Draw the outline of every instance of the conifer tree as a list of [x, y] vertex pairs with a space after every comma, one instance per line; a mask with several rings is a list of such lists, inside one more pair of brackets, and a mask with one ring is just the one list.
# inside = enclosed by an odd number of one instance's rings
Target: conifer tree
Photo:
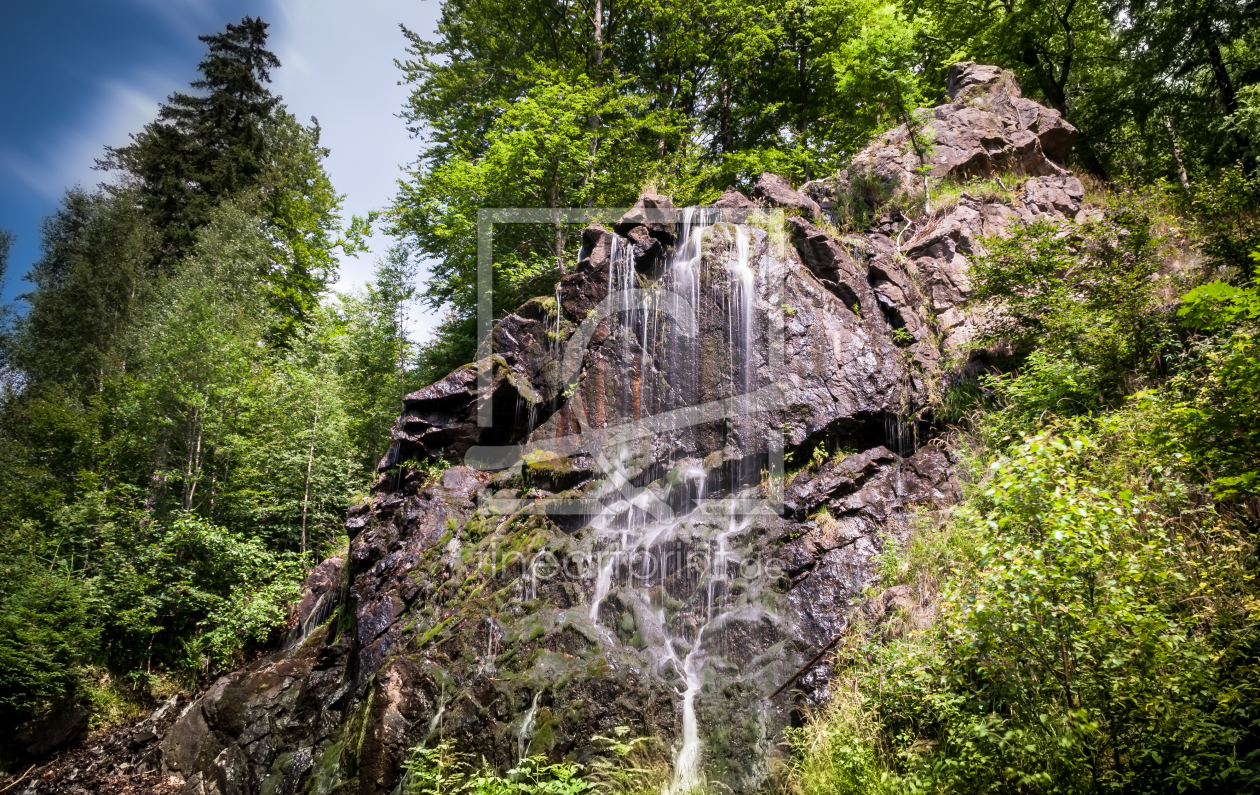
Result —
[[213, 207], [220, 201], [257, 186], [265, 172], [268, 143], [265, 126], [280, 102], [267, 88], [271, 70], [280, 66], [278, 58], [266, 48], [268, 24], [259, 18], [246, 17], [238, 24], [228, 24], [224, 32], [199, 37], [209, 51], [199, 67], [202, 77], [191, 84], [201, 94], [175, 93], [162, 107], [157, 118], [126, 146], [108, 149], [99, 167], [121, 171], [140, 183], [144, 205], [162, 233], [162, 261], [168, 268], [173, 260], [185, 255], [194, 243], [196, 231], [206, 223]]
[[[10, 367], [9, 354], [11, 340], [10, 331], [11, 316], [12, 309], [6, 304], [0, 304], [0, 377], [3, 377]], [[9, 257], [15, 237], [8, 230], [0, 229], [0, 290], [4, 289]]]

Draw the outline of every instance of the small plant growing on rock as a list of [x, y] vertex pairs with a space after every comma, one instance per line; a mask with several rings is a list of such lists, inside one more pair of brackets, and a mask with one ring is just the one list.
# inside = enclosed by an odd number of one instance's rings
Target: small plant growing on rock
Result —
[[580, 795], [593, 789], [595, 785], [580, 777], [582, 766], [575, 763], [548, 763], [544, 756], [527, 757], [502, 776], [488, 766], [469, 775], [468, 754], [458, 752], [450, 741], [443, 741], [431, 748], [420, 746], [413, 748], [403, 764], [405, 771], [401, 791], [409, 795], [543, 795]]

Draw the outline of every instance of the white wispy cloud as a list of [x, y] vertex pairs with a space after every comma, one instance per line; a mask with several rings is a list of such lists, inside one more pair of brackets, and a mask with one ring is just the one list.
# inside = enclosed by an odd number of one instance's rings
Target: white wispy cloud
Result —
[[128, 2], [146, 9], [163, 20], [175, 34], [189, 38], [214, 31], [209, 29], [217, 26], [219, 22], [216, 12], [219, 4], [212, 0], [125, 0]]
[[105, 146], [126, 144], [130, 133], [137, 132], [156, 115], [160, 103], [171, 88], [163, 77], [154, 72], [127, 80], [110, 78], [99, 81], [95, 99], [70, 122], [44, 139], [21, 149], [10, 145], [0, 148], [0, 169], [44, 200], [56, 202], [66, 190], [75, 185], [89, 187], [105, 180], [107, 176], [93, 169], [94, 162], [103, 155]]
[[[406, 42], [398, 25], [426, 34], [434, 30], [441, 5], [435, 0], [365, 0], [353, 3], [342, 0], [277, 0], [271, 18], [272, 46], [284, 66], [274, 74], [274, 89], [283, 96], [291, 112], [304, 120], [315, 115], [321, 124], [324, 144], [332, 150], [327, 166], [336, 189], [346, 194], [345, 211], [360, 215], [387, 205], [394, 192], [401, 166], [414, 161], [418, 150], [398, 114], [410, 90], [398, 85], [400, 74], [393, 61], [405, 57]], [[362, 286], [371, 276], [375, 257], [383, 255], [390, 241], [378, 233], [371, 242], [373, 253], [342, 261], [340, 290]], [[412, 332], [422, 337], [436, 324], [437, 318], [416, 312]]]

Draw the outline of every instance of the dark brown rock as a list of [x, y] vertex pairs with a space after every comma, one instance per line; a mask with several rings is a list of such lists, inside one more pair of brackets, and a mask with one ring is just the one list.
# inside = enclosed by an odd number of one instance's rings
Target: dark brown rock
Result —
[[17, 727], [14, 736], [18, 746], [25, 754], [36, 758], [43, 757], [55, 749], [85, 734], [87, 729], [89, 714], [86, 708], [76, 703], [70, 703], [56, 706]]
[[793, 189], [788, 182], [781, 177], [770, 173], [762, 173], [752, 190], [753, 197], [771, 205], [799, 211], [812, 218], [817, 216], [821, 213], [821, 209], [815, 201], [808, 196]]
[[648, 227], [640, 225], [632, 228], [626, 235], [628, 241], [634, 248], [634, 259], [636, 268], [640, 270], [650, 270], [655, 265], [660, 262], [665, 252], [665, 248], [658, 238], [652, 236]]
[[727, 221], [735, 223], [744, 223], [747, 218], [758, 210], [758, 206], [735, 188], [730, 188], [714, 202], [713, 207], [721, 211], [722, 218]]
[[666, 245], [672, 245], [674, 241], [673, 228], [677, 213], [669, 196], [650, 194], [643, 194], [635, 203], [632, 208], [619, 219], [614, 226], [614, 231], [625, 238], [635, 226], [644, 226], [652, 237], [656, 238]]
[[345, 583], [344, 559], [338, 555], [326, 559], [309, 572], [303, 586], [303, 596], [289, 614], [296, 622], [287, 642], [294, 642], [303, 637], [328, 616]]
[[598, 225], [592, 225], [583, 231], [582, 250], [585, 255], [579, 261], [574, 272], [565, 276], [560, 283], [561, 303], [566, 317], [580, 322], [608, 295], [609, 271], [614, 234]]
[[869, 316], [876, 316], [878, 309], [864, 274], [840, 242], [802, 218], [790, 216], [787, 220], [793, 243], [807, 268], [850, 309], [857, 309]]

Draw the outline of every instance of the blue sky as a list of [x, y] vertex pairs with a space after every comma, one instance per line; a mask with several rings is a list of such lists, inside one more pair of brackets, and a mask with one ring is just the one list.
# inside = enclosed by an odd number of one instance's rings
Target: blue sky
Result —
[[[106, 177], [91, 168], [105, 146], [121, 144], [155, 115], [160, 102], [193, 80], [204, 50], [196, 35], [216, 31], [248, 14], [271, 22], [269, 45], [282, 61], [271, 86], [301, 120], [317, 115], [332, 153], [327, 165], [336, 188], [347, 195], [345, 211], [361, 214], [388, 203], [400, 166], [414, 158], [417, 147], [396, 115], [407, 95], [392, 61], [406, 53], [399, 25], [431, 33], [439, 8], [438, 0], [49, 0], [38, 2], [7, 1], [0, 9], [0, 167], [0, 226], [18, 236], [2, 296], [6, 302], [30, 288], [20, 277], [38, 256], [40, 219], [54, 211], [63, 192], [77, 184], [89, 189]], [[359, 286], [372, 275], [372, 255], [342, 262], [340, 289]], [[432, 318], [416, 317], [412, 330], [422, 335], [432, 324]], [[386, 245], [379, 237], [373, 242], [378, 254]]]

